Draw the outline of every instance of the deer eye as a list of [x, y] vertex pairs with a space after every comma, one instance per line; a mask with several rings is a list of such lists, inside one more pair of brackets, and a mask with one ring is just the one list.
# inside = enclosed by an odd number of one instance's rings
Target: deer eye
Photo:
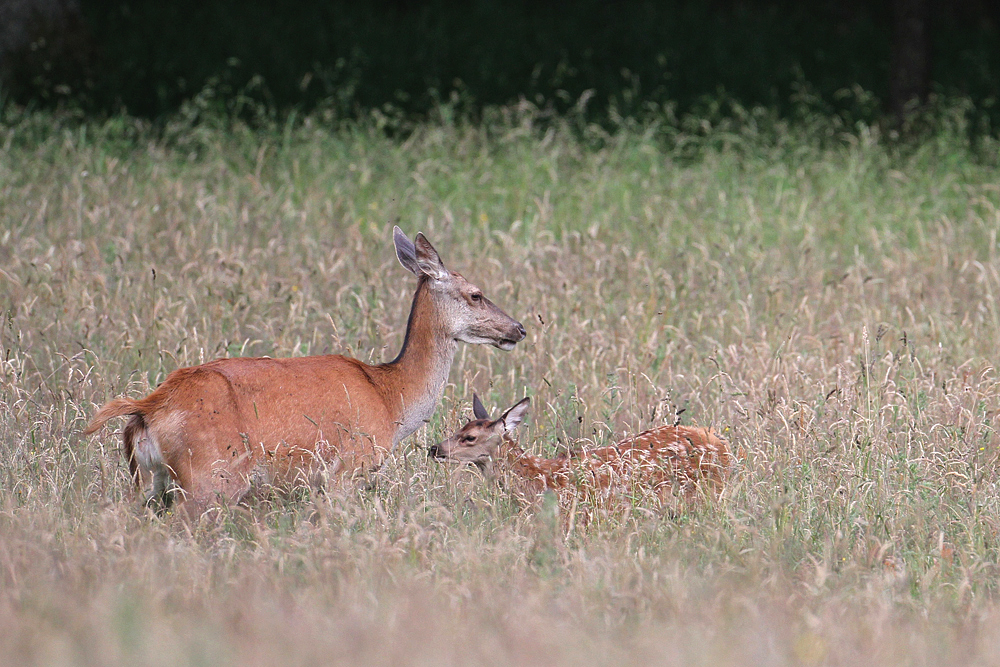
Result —
[[460, 442], [464, 444], [471, 444], [475, 441], [475, 437], [470, 435], [465, 435], [460, 438]]
[[482, 294], [477, 292], [470, 295], [471, 300], [475, 303], [478, 304], [482, 302], [483, 296]]

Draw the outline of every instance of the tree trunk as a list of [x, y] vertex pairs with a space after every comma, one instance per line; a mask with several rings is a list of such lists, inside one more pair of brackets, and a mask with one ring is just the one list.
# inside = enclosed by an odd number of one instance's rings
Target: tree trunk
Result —
[[897, 125], [901, 125], [908, 114], [927, 101], [929, 91], [931, 58], [930, 23], [931, 0], [893, 0], [893, 29], [889, 89], [889, 110]]

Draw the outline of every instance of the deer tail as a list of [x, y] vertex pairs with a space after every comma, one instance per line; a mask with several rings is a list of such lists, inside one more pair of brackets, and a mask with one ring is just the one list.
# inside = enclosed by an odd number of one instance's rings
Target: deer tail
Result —
[[140, 405], [140, 401], [127, 398], [118, 398], [109, 402], [99, 410], [85, 430], [83, 431], [84, 435], [90, 435], [102, 428], [110, 419], [121, 416], [141, 414], [143, 411]]

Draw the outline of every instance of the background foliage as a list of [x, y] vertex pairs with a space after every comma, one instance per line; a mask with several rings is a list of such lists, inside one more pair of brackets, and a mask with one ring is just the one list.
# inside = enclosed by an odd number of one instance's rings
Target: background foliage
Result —
[[[703, 113], [719, 102], [773, 108], [786, 117], [805, 101], [824, 113], [845, 112], [872, 123], [887, 95], [892, 31], [890, 3], [753, 1], [740, 3], [630, 0], [458, 1], [382, 0], [364, 3], [314, 0], [245, 3], [231, 0], [160, 2], [82, 1], [80, 37], [68, 47], [56, 48], [56, 39], [37, 38], [8, 84], [8, 95], [20, 103], [55, 104], [103, 114], [122, 112], [157, 119], [208, 90], [219, 106], [241, 111], [246, 97], [282, 113], [320, 108], [345, 118], [375, 109], [391, 115], [425, 116], [443, 102], [457, 103], [462, 112], [477, 114], [483, 106], [516, 103], [519, 99], [564, 112], [585, 99], [594, 117]], [[984, 5], [968, 1], [940, 3], [932, 19], [932, 78], [937, 95], [965, 97], [994, 122], [1000, 67], [995, 15]], [[875, 99], [859, 106], [854, 90], [865, 90]]]

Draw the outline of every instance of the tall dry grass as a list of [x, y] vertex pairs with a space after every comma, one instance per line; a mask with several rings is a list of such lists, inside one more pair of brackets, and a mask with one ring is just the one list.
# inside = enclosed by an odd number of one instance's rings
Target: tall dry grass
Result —
[[[864, 127], [848, 133], [819, 122], [805, 130], [753, 118], [738, 128], [703, 128], [667, 137], [654, 126], [624, 128], [614, 136], [539, 117], [524, 108], [499, 112], [479, 126], [433, 122], [393, 141], [367, 122], [331, 130], [311, 119], [271, 132], [197, 125], [153, 131], [127, 119], [71, 126], [38, 114], [7, 122], [0, 138], [0, 623], [0, 660], [12, 664], [858, 664], [993, 664], [999, 662], [997, 437], [1000, 391], [995, 364], [1000, 321], [1000, 192], [994, 145], [971, 147], [948, 127], [918, 146], [892, 146]], [[262, 499], [197, 528], [143, 514], [130, 489], [115, 434], [82, 440], [79, 432], [97, 406], [115, 394], [142, 395], [174, 369], [224, 355], [299, 355], [341, 351], [372, 361], [388, 359], [400, 345], [413, 281], [392, 256], [389, 229], [426, 232], [450, 267], [464, 273], [528, 328], [528, 337], [513, 353], [463, 346], [436, 417], [394, 455], [371, 490], [341, 489], [322, 496]], [[661, 516], [642, 506], [566, 532], [551, 498], [525, 509], [505, 491], [427, 462], [423, 449], [466, 417], [473, 390], [493, 408], [530, 394], [535, 405], [523, 443], [543, 453], [582, 439], [604, 442], [651, 424], [655, 405], [684, 409], [684, 423], [715, 424], [742, 455], [721, 501], [697, 504], [679, 516]]]

